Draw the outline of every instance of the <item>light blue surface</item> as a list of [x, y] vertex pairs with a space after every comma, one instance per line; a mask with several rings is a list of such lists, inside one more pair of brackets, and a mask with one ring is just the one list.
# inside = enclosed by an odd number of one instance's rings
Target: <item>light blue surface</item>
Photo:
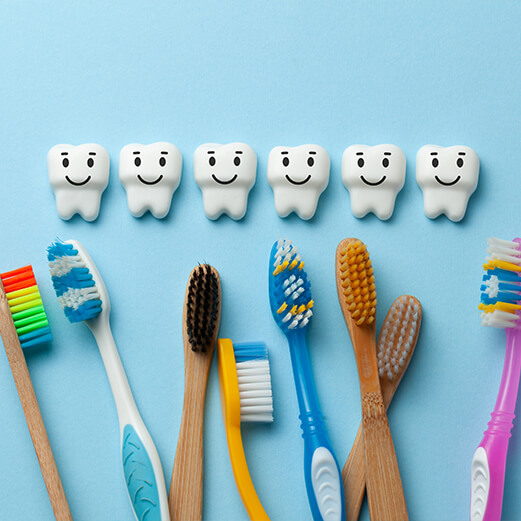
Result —
[[[378, 299], [378, 326], [395, 297], [406, 292], [420, 298], [425, 311], [418, 349], [388, 413], [411, 520], [462, 520], [468, 518], [470, 463], [495, 403], [505, 348], [505, 333], [480, 327], [477, 309], [487, 235], [511, 238], [521, 234], [520, 203], [521, 125], [520, 2], [467, 0], [454, 1], [248, 2], [94, 1], [2, 2], [0, 39], [0, 167], [1, 271], [33, 263], [54, 335], [52, 347], [27, 353], [27, 361], [75, 520], [131, 520], [132, 514], [122, 476], [116, 413], [99, 353], [86, 326], [69, 324], [54, 295], [45, 260], [45, 249], [56, 237], [80, 239], [94, 259], [111, 293], [113, 330], [137, 403], [158, 449], [169, 485], [181, 413], [184, 376], [181, 321], [184, 290], [191, 268], [198, 262], [210, 262], [220, 271], [224, 296], [221, 334], [236, 341], [263, 340], [268, 344], [273, 381], [275, 422], [267, 426], [245, 426], [244, 437], [248, 463], [261, 500], [273, 520], [310, 519], [302, 470], [302, 443], [287, 343], [269, 311], [266, 274], [270, 246], [279, 236], [292, 238], [304, 255], [316, 305], [308, 340], [315, 379], [332, 444], [342, 466], [361, 421], [355, 361], [337, 300], [334, 275], [334, 250], [346, 235], [364, 239], [374, 262]], [[0, 356], [0, 394], [2, 402], [0, 504], [2, 520], [53, 520], [52, 513], [4, 352]], [[245, 219], [238, 223], [226, 218], [211, 223], [203, 214], [201, 194], [192, 177], [192, 153], [200, 143], [235, 141], [250, 143], [259, 157], [258, 176]], [[98, 220], [93, 225], [76, 218], [67, 223], [59, 220], [47, 179], [45, 154], [56, 143], [100, 142], [111, 155], [112, 173]], [[423, 214], [422, 195], [414, 180], [415, 152], [426, 143], [471, 145], [481, 157], [481, 179], [464, 221], [456, 225], [443, 218], [430, 222]], [[391, 221], [383, 223], [371, 216], [359, 221], [350, 214], [348, 195], [340, 180], [341, 153], [350, 143], [399, 144], [407, 156], [407, 178]], [[183, 177], [167, 220], [133, 219], [117, 177], [119, 149], [129, 142], [149, 143], [162, 140], [177, 144], [184, 156]], [[266, 175], [267, 154], [274, 145], [316, 143], [325, 147], [332, 159], [331, 180], [312, 222], [277, 217]], [[221, 415], [215, 364], [208, 385], [205, 436], [205, 521], [247, 519], [232, 478]], [[521, 425], [515, 425], [510, 445], [503, 518], [519, 520], [521, 508]]]

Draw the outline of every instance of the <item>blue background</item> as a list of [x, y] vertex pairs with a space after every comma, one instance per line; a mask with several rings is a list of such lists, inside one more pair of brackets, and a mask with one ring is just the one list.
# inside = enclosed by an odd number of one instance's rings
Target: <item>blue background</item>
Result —
[[[270, 348], [276, 422], [243, 429], [247, 458], [258, 493], [272, 519], [309, 519], [302, 469], [303, 449], [287, 344], [270, 316], [266, 284], [268, 254], [274, 239], [289, 236], [303, 252], [317, 310], [307, 337], [316, 383], [333, 446], [342, 467], [361, 421], [356, 364], [336, 296], [333, 255], [338, 241], [350, 235], [366, 241], [374, 264], [378, 298], [378, 327], [395, 297], [409, 292], [423, 303], [424, 319], [416, 353], [388, 413], [411, 520], [462, 520], [468, 518], [471, 460], [494, 405], [502, 368], [505, 340], [503, 331], [480, 327], [477, 305], [487, 236], [512, 238], [520, 234], [520, 215], [521, 69], [519, 65], [521, 5], [516, 1], [461, 1], [241, 2], [35, 1], [1, 3], [0, 60], [0, 270], [6, 271], [32, 262], [56, 338], [51, 346], [27, 353], [27, 361], [75, 520], [127, 520], [133, 518], [122, 479], [116, 412], [99, 354], [88, 329], [68, 324], [52, 291], [45, 260], [46, 247], [55, 237], [80, 239], [96, 262], [111, 293], [113, 330], [139, 407], [159, 451], [169, 487], [183, 400], [183, 357], [181, 323], [184, 290], [190, 270], [197, 262], [210, 262], [221, 272], [223, 293], [223, 312], [220, 335], [237, 341], [264, 340]], [[3, 520], [54, 519], [4, 352], [0, 354], [1, 427], [0, 432], [0, 509]], [[210, 222], [203, 213], [201, 194], [192, 177], [192, 153], [202, 142], [247, 142], [258, 152], [258, 176], [244, 220]], [[96, 223], [59, 220], [47, 179], [46, 153], [55, 143], [101, 143], [111, 155], [111, 179]], [[390, 222], [353, 218], [340, 176], [341, 154], [348, 145], [387, 143], [400, 145], [407, 156], [407, 178]], [[166, 140], [178, 145], [184, 157], [183, 176], [168, 219], [132, 218], [117, 176], [119, 150], [129, 142], [149, 143]], [[481, 158], [480, 183], [462, 223], [427, 219], [414, 175], [416, 150], [427, 144], [472, 146]], [[312, 222], [277, 217], [266, 175], [267, 156], [272, 146], [319, 143], [331, 154], [331, 179]], [[234, 481], [226, 449], [215, 360], [208, 384], [205, 431], [204, 520], [247, 520]], [[517, 426], [510, 441], [503, 519], [520, 519], [521, 432]], [[366, 505], [361, 519], [369, 519]]]

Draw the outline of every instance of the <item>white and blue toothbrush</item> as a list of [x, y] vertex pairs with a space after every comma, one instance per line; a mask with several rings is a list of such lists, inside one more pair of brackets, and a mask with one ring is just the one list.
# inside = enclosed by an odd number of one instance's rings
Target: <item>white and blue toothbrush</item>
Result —
[[92, 332], [97, 342], [105, 367], [116, 405], [120, 425], [121, 453], [126, 486], [136, 519], [140, 521], [170, 521], [164, 476], [158, 453], [137, 409], [110, 327], [110, 300], [104, 283], [93, 261], [80, 243], [74, 240], [55, 242], [48, 249], [49, 265], [55, 292], [69, 322], [84, 322]]
[[312, 315], [313, 301], [311, 297], [310, 285], [304, 268], [304, 262], [291, 242], [287, 240], [279, 240], [272, 246], [269, 268], [269, 294], [271, 311], [276, 323], [284, 333], [288, 341], [300, 413], [301, 428], [304, 441], [304, 468], [306, 485], [311, 512], [315, 521], [343, 521], [345, 517], [345, 506], [343, 488], [340, 470], [329, 441], [318, 401], [307, 351], [305, 336], [306, 328]]

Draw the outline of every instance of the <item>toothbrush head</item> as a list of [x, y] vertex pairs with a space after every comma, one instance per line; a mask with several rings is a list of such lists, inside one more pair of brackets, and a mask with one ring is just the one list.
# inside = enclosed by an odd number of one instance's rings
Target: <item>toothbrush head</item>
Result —
[[483, 277], [483, 283], [481, 287], [481, 302], [478, 308], [482, 311], [481, 318], [482, 325], [499, 328], [512, 328], [520, 325], [518, 312], [521, 308], [521, 280], [520, 276], [521, 268], [521, 238], [510, 241], [490, 237], [487, 241], [487, 256], [484, 268], [486, 272]]
[[40, 293], [34, 275], [31, 265], [23, 268], [0, 274], [0, 278], [2, 282], [11, 314], [22, 349], [52, 341], [52, 336]]
[[97, 269], [87, 252], [78, 241], [71, 240], [67, 241], [57, 241], [49, 246], [48, 251], [49, 268], [55, 292], [67, 318], [71, 323], [89, 321], [95, 319], [103, 313], [109, 314], [110, 308], [110, 303], [105, 286]]
[[421, 304], [415, 297], [404, 295], [394, 301], [383, 323], [377, 343], [377, 363], [382, 390], [387, 383], [396, 388], [407, 368], [415, 348], [420, 328], [422, 312]]
[[313, 314], [312, 310], [314, 303], [311, 296], [310, 284], [304, 269], [304, 262], [291, 241], [279, 239], [272, 247], [269, 266], [269, 295], [271, 311], [276, 323], [286, 334], [303, 329], [307, 326]]
[[357, 327], [374, 327], [376, 315], [376, 292], [372, 266], [366, 246], [363, 242], [357, 239], [348, 238], [341, 241], [337, 248], [336, 259], [337, 286], [340, 304], [346, 320], [350, 319]]
[[221, 291], [220, 282], [217, 270], [208, 264], [196, 266], [191, 273], [187, 287], [185, 300], [184, 319], [185, 336], [192, 351], [212, 354], [216, 340], [220, 322], [221, 300]]

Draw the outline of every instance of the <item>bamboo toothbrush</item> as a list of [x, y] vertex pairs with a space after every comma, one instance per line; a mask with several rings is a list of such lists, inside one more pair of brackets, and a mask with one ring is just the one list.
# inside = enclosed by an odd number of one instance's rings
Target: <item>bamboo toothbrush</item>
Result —
[[362, 418], [367, 489], [370, 517], [374, 521], [405, 521], [408, 517], [401, 480], [380, 386], [375, 343], [376, 294], [374, 282], [373, 270], [365, 244], [359, 240], [348, 238], [339, 243], [336, 254], [336, 278], [339, 301], [351, 339], [358, 367], [362, 409]]
[[137, 408], [111, 331], [110, 320], [111, 305], [108, 292], [99, 271], [85, 249], [77, 240], [53, 243], [48, 249], [49, 266], [55, 291], [66, 316], [71, 323], [82, 322], [90, 329], [96, 340], [106, 371], [116, 406], [120, 428], [121, 457], [125, 483], [134, 514], [138, 521], [169, 521], [167, 498], [163, 472], [158, 453]]
[[[385, 408], [388, 407], [409, 364], [415, 348], [421, 324], [422, 311], [420, 303], [415, 297], [404, 295], [394, 301], [382, 326], [377, 345], [377, 359], [381, 389]], [[354, 443], [342, 472], [347, 508], [347, 521], [354, 521], [358, 519], [360, 510], [365, 492], [366, 482], [362, 425], [361, 424]]]
[[24, 355], [22, 349], [53, 340], [41, 298], [31, 265], [0, 275], [0, 332], [27, 423], [56, 521], [72, 521], [72, 517], [41, 414]]
[[183, 315], [183, 336], [185, 363], [185, 385], [183, 409], [169, 495], [169, 507], [172, 521], [202, 521], [203, 485], [203, 428], [205, 395], [208, 376], [220, 323], [221, 301], [220, 277], [216, 269], [207, 264], [195, 267], [190, 274], [185, 297]]

